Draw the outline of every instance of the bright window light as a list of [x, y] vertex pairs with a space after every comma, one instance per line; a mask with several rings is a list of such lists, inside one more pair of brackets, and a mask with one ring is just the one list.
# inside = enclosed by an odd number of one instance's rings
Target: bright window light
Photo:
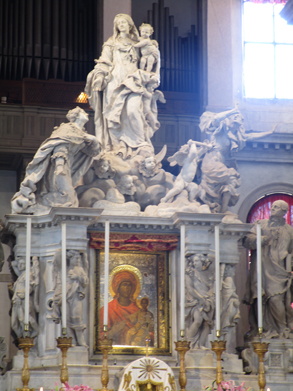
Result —
[[243, 6], [243, 28], [244, 50], [244, 94], [246, 98], [269, 99], [293, 99], [293, 25], [287, 25], [286, 21], [278, 15], [284, 5], [280, 4], [259, 3], [245, 2]]
[[245, 51], [244, 74], [246, 75], [245, 80], [245, 91], [247, 97], [260, 98], [274, 98], [274, 50], [273, 46], [269, 45], [255, 44], [250, 43], [246, 44]]

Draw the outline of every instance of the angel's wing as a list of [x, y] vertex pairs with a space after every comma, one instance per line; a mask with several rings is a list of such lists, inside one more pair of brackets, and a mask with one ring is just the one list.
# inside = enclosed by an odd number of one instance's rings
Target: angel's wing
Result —
[[189, 146], [190, 145], [186, 144], [182, 146], [179, 151], [177, 151], [174, 155], [167, 158], [167, 159], [170, 163], [170, 166], [175, 166], [177, 163], [180, 167], [181, 166], [184, 164], [184, 161], [188, 155], [189, 151]]

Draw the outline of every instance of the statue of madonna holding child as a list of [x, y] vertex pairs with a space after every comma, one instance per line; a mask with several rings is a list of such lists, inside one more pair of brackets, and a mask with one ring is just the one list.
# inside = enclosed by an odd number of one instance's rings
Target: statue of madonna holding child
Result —
[[[154, 125], [153, 115], [158, 116], [155, 111], [157, 96], [153, 91], [159, 86], [159, 72], [160, 64], [158, 51], [158, 59], [154, 63], [151, 71], [139, 68], [141, 55], [140, 45], [141, 39], [132, 19], [128, 14], [117, 14], [114, 20], [114, 34], [104, 43], [102, 53], [94, 68], [88, 75], [85, 90], [88, 96], [89, 102], [95, 113], [94, 119], [97, 139], [101, 144], [104, 151], [113, 151], [124, 159], [130, 158], [136, 154], [153, 154], [153, 147], [150, 139], [157, 129]], [[150, 112], [154, 107], [154, 113]]]

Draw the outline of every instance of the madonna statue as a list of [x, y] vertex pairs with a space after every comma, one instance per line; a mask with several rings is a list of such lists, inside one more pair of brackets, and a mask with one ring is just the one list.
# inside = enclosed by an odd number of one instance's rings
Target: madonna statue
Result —
[[113, 151], [118, 154], [124, 159], [133, 156], [133, 152], [140, 155], [142, 150], [147, 153], [153, 153], [153, 148], [150, 139], [157, 129], [149, 118], [153, 118], [151, 111], [156, 105], [157, 98], [153, 91], [159, 84], [159, 59], [153, 66], [151, 72], [138, 68], [141, 55], [139, 47], [135, 47], [140, 40], [138, 32], [131, 17], [125, 14], [117, 14], [114, 20], [114, 34], [104, 43], [101, 57], [97, 60], [94, 68], [88, 75], [85, 90], [91, 106], [95, 112], [95, 122], [96, 136], [105, 151]]

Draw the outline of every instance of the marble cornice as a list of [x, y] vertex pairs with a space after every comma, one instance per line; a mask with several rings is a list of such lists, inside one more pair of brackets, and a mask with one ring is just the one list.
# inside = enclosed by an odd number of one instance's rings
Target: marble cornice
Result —
[[251, 224], [236, 223], [223, 223], [224, 214], [205, 214], [181, 213], [183, 212], [174, 213], [170, 218], [164, 218], [144, 216], [124, 216], [102, 215], [102, 209], [84, 208], [59, 208], [52, 208], [48, 214], [38, 216], [21, 214], [14, 214], [6, 215], [4, 219], [4, 226], [7, 231], [14, 233], [18, 230], [26, 228], [26, 220], [29, 215], [32, 219], [32, 228], [43, 229], [53, 227], [58, 227], [63, 222], [69, 224], [87, 226], [89, 231], [103, 231], [107, 219], [110, 223], [110, 230], [117, 232], [138, 232], [167, 234], [174, 233], [179, 234], [181, 225], [185, 225], [187, 230], [203, 230], [213, 232], [215, 225], [220, 224], [220, 235], [234, 235], [239, 236], [250, 230]]
[[103, 210], [98, 209], [88, 208], [67, 208], [57, 207], [51, 209], [48, 214], [40, 215], [38, 216], [34, 215], [18, 214], [14, 214], [6, 215], [3, 221], [5, 229], [13, 233], [17, 228], [22, 228], [26, 227], [27, 216], [32, 218], [32, 228], [46, 228], [60, 225], [61, 222], [73, 223], [77, 225], [89, 225], [94, 223], [99, 217]]
[[293, 163], [293, 133], [278, 133], [263, 138], [249, 141], [246, 142], [246, 145], [235, 157], [237, 161], [251, 161], [285, 163]]
[[173, 233], [180, 234], [180, 226], [184, 224], [187, 230], [190, 229], [202, 229], [213, 232], [215, 225], [220, 224], [220, 234], [236, 236], [240, 236], [244, 233], [249, 231], [251, 227], [251, 224], [237, 223], [223, 223], [221, 222], [225, 215], [226, 214], [198, 214], [177, 212], [173, 214], [170, 218], [165, 218], [141, 216], [123, 216], [101, 215], [95, 223], [89, 227], [89, 231], [100, 231], [104, 229], [106, 219], [110, 222], [110, 230], [117, 232], [125, 232], [126, 230], [134, 232], [157, 233]]

